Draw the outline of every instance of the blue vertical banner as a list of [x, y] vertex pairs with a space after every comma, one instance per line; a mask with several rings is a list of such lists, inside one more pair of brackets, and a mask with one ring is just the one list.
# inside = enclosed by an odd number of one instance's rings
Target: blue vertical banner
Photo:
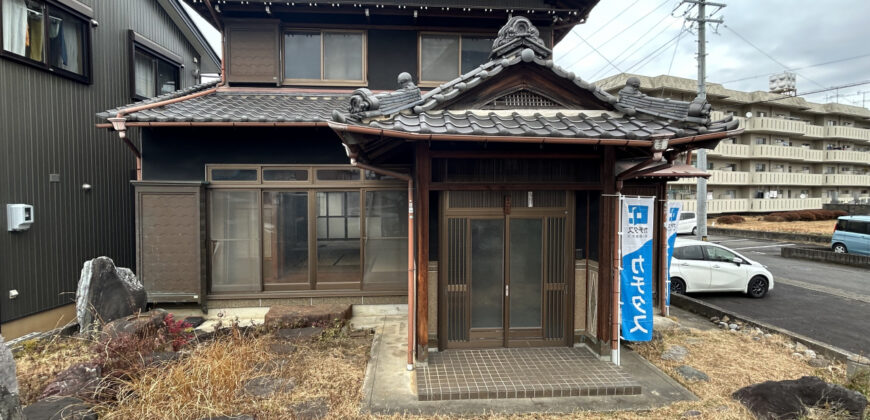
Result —
[[654, 206], [656, 200], [652, 197], [623, 197], [621, 220], [622, 256], [620, 278], [621, 334], [623, 339], [631, 341], [648, 341], [652, 340], [653, 320], [653, 299], [652, 294], [653, 270], [652, 266], [653, 258]]
[[668, 202], [667, 209], [667, 217], [665, 221], [665, 225], [667, 238], [667, 260], [666, 301], [666, 305], [670, 307], [670, 268], [678, 229], [679, 219], [682, 209], [682, 202]]

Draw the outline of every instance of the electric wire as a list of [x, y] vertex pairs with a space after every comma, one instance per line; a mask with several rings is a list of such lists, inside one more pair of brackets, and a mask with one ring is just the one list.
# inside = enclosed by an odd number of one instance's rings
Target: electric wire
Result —
[[[667, 74], [665, 75], [670, 76], [672, 69], [673, 64], [675, 60], [675, 57], [679, 47], [680, 41], [682, 37], [679, 37], [677, 40], [668, 69]], [[660, 96], [664, 97], [665, 86], [663, 84], [662, 88], [662, 92], [661, 90]], [[683, 22], [683, 28], [682, 26], [681, 31], [685, 29], [685, 23], [686, 21]]]
[[[669, 25], [666, 26], [654, 36], [646, 39], [646, 41], [639, 45], [637, 43], [649, 34], [654, 29], [667, 19], [673, 17], [670, 15], [665, 15], [661, 20], [651, 27], [639, 37], [630, 43], [629, 45], [638, 45], [634, 48], [623, 49], [614, 59], [615, 60], [619, 59], [622, 55], [631, 50], [632, 52], [627, 56], [616, 62], [618, 66], [633, 56], [644, 47], [657, 38], [664, 32], [669, 29]], [[603, 66], [589, 77], [590, 80], [594, 80], [597, 75], [603, 71], [606, 71], [607, 66]]]
[[[605, 23], [596, 29], [593, 33], [594, 34], [600, 33], [601, 30], [607, 27], [611, 23], [618, 18], [627, 11], [641, 0], [636, 0], [630, 4], [625, 8], [618, 13]], [[582, 44], [575, 44], [575, 45], [563, 54], [562, 54], [561, 58], [563, 58], [578, 48]]]
[[[810, 68], [817, 67], [849, 61], [867, 57], [870, 57], [870, 53], [864, 54], [843, 58], [833, 60], [809, 65], [805, 66], [797, 67], [791, 69], [792, 71], [797, 70], [802, 70]], [[761, 77], [765, 77], [770, 75], [770, 73], [762, 73], [764, 74], [759, 74], [721, 82], [722, 84], [729, 83], [744, 81], [754, 79]]]
[[824, 89], [823, 85], [803, 75], [797, 73], [771, 55], [761, 49], [746, 38], [737, 32], [729, 26], [723, 24], [723, 26], [749, 45], [762, 54], [777, 64], [784, 68], [784, 70], [793, 72], [797, 75]]
[[[626, 26], [626, 28], [630, 28], [640, 22], [653, 13], [672, 0], [665, 0], [653, 9], [629, 25]], [[597, 46], [600, 48], [619, 36], [625, 33], [625, 28], [612, 36]], [[594, 52], [589, 52], [571, 64], [567, 66], [561, 66], [566, 68], [570, 68], [574, 66], [579, 63]], [[572, 30], [571, 33], [580, 37], [580, 36], [577, 32]], [[593, 51], [597, 51], [596, 50], [593, 46]], [[587, 41], [586, 44], [591, 46]], [[564, 54], [562, 57], [566, 57]]]
[[596, 48], [590, 44], [587, 40], [578, 34], [574, 33], [577, 37], [578, 37], [591, 48], [593, 49], [593, 51], [603, 58], [606, 61], [615, 69], [619, 72], [623, 72], [615, 65], [605, 56]]

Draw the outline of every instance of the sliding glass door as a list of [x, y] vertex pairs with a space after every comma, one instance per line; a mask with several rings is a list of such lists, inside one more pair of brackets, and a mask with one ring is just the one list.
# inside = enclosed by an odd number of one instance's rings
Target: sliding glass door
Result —
[[211, 193], [210, 225], [209, 232], [210, 240], [212, 290], [217, 292], [228, 291], [260, 291], [260, 244], [259, 203], [257, 191], [235, 190], [218, 190]]

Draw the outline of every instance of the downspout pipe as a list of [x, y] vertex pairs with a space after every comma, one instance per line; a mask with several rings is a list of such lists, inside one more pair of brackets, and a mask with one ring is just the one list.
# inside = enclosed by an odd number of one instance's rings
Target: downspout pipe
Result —
[[416, 289], [416, 267], [414, 259], [414, 246], [415, 242], [414, 223], [413, 184], [413, 180], [411, 176], [359, 162], [356, 153], [352, 152], [348, 146], [344, 144], [346, 153], [352, 166], [369, 171], [407, 181], [408, 205], [408, 301], [408, 326], [407, 349], [407, 370], [412, 371], [414, 367], [415, 332], [416, 326], [414, 312], [417, 292]]

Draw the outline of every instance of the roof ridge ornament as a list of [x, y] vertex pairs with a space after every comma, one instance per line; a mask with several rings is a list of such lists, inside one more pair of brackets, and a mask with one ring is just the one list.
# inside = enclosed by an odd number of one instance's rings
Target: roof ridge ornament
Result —
[[[422, 95], [419, 88], [414, 83], [412, 77], [408, 72], [402, 72], [397, 76], [398, 90], [391, 92], [375, 94], [367, 88], [356, 89], [351, 96], [348, 103], [348, 117], [359, 120], [392, 114], [414, 106], [421, 102]], [[334, 113], [334, 118], [341, 120], [343, 116], [338, 113]]]
[[539, 30], [533, 25], [529, 19], [523, 16], [513, 16], [508, 21], [499, 31], [497, 37], [494, 41], [492, 50], [490, 54], [490, 59], [503, 58], [528, 48], [532, 50], [537, 57], [544, 59], [548, 59], [552, 57], [552, 50], [548, 48], [540, 36]]
[[710, 115], [712, 106], [706, 100], [697, 97], [691, 102], [680, 101], [671, 99], [648, 96], [640, 90], [640, 79], [633, 76], [627, 79], [625, 85], [618, 93], [616, 108], [630, 116], [640, 113], [662, 118], [666, 118], [674, 121], [689, 122], [708, 126], [711, 122]]

